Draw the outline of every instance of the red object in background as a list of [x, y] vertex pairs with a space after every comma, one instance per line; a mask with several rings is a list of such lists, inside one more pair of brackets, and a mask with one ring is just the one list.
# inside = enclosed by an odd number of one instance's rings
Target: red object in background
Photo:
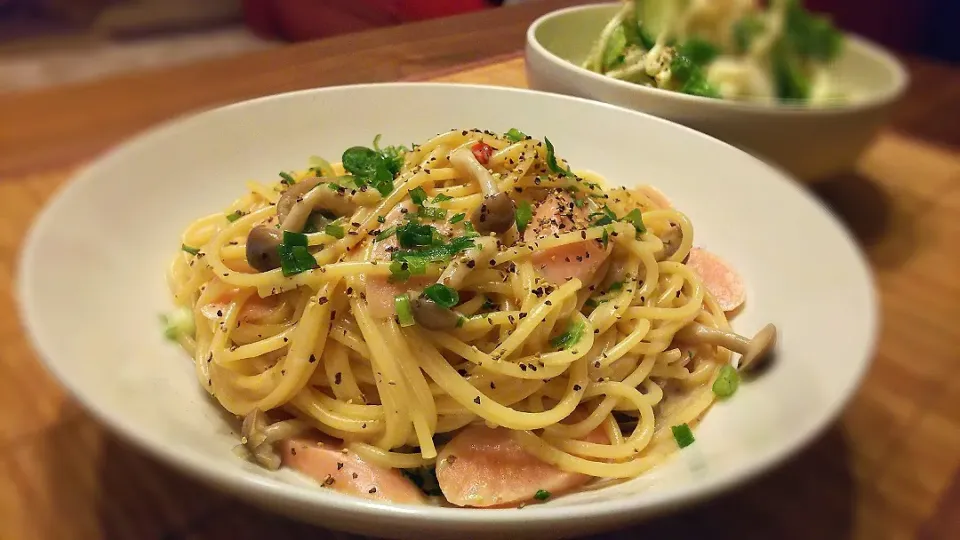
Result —
[[414, 21], [454, 15], [487, 8], [491, 5], [487, 0], [244, 0], [244, 10], [246, 22], [251, 29], [262, 36], [297, 41], [314, 39]]

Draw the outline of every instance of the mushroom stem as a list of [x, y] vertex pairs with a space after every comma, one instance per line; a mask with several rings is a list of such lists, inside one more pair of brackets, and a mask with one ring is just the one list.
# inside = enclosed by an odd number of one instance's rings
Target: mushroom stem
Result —
[[717, 329], [696, 322], [692, 322], [678, 331], [675, 336], [682, 341], [693, 343], [702, 343], [722, 347], [742, 355], [738, 368], [741, 371], [748, 371], [757, 367], [766, 359], [776, 344], [777, 336], [776, 327], [772, 324], [767, 324], [751, 339], [745, 337], [738, 334]]
[[437, 282], [455, 289], [460, 289], [465, 279], [470, 272], [472, 268], [469, 264], [472, 260], [475, 266], [477, 261], [482, 261], [491, 258], [496, 251], [497, 247], [496, 239], [491, 237], [482, 237], [475, 240], [475, 246], [467, 250], [462, 257], [456, 258], [446, 267]]
[[471, 220], [478, 231], [483, 234], [492, 233], [501, 234], [507, 231], [514, 225], [516, 208], [512, 200], [506, 192], [501, 191], [496, 181], [491, 174], [476, 158], [468, 148], [463, 147], [451, 153], [450, 162], [459, 173], [478, 182], [484, 195], [484, 200], [471, 217]]
[[449, 161], [460, 174], [474, 179], [478, 181], [482, 191], [485, 196], [489, 197], [500, 193], [500, 189], [492, 175], [483, 165], [479, 163], [471, 151], [467, 147], [462, 147], [451, 154]]

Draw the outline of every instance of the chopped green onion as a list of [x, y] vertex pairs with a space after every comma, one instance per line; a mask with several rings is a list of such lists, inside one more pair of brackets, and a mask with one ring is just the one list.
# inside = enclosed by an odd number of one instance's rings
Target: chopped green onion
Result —
[[547, 148], [547, 164], [552, 172], [570, 177], [576, 176], [568, 169], [563, 169], [558, 163], [556, 158], [553, 144], [545, 136], [544, 140]]
[[606, 249], [608, 245], [609, 239], [609, 235], [607, 230], [606, 227], [603, 231], [601, 238], [602, 244], [604, 249]]
[[533, 215], [532, 207], [529, 201], [523, 200], [518, 204], [515, 216], [516, 224], [518, 232], [523, 233], [532, 219]]
[[305, 234], [288, 231], [283, 231], [283, 241], [282, 243], [288, 246], [301, 246], [305, 247], [308, 246], [308, 240]]
[[462, 328], [465, 323], [467, 319], [467, 318], [461, 315], [458, 319], [456, 325], [457, 328]]
[[317, 267], [316, 259], [310, 253], [306, 247], [301, 245], [292, 245], [282, 244], [278, 246], [283, 276], [287, 277], [307, 271]]
[[383, 224], [387, 221], [386, 220], [385, 216], [379, 215], [378, 214], [377, 219], [378, 223]]
[[622, 289], [623, 285], [623, 281], [620, 281], [616, 282], [612, 282], [608, 288], [608, 292], [616, 291]]
[[676, 426], [672, 426], [671, 430], [675, 440], [680, 448], [684, 448], [695, 442], [694, 436], [688, 425], [685, 423]]
[[391, 227], [386, 229], [381, 232], [375, 237], [375, 241], [379, 242], [380, 241], [384, 240], [394, 234], [396, 230], [396, 227]]
[[199, 248], [196, 248], [182, 244], [181, 248], [182, 250], [183, 251], [195, 256], [199, 254], [200, 250]]
[[442, 208], [432, 207], [421, 207], [418, 212], [418, 216], [425, 219], [434, 220], [441, 220], [445, 219], [448, 211]]
[[230, 213], [225, 216], [228, 221], [232, 223], [236, 221], [241, 218], [244, 214], [242, 211], [238, 210], [237, 211]]
[[396, 281], [404, 281], [408, 279], [413, 275], [420, 275], [425, 274], [428, 260], [421, 258], [411, 258], [407, 259], [397, 259], [392, 262], [389, 268], [391, 272], [391, 280]]
[[626, 221], [631, 223], [634, 227], [637, 234], [642, 234], [646, 232], [645, 226], [643, 222], [641, 213], [639, 209], [633, 209], [627, 214], [622, 218], [622, 221]]
[[721, 398], [727, 398], [733, 395], [738, 388], [740, 380], [740, 376], [736, 369], [728, 364], [720, 368], [717, 378], [712, 386], [713, 393]]
[[566, 350], [575, 345], [582, 339], [585, 329], [585, 323], [582, 321], [576, 321], [571, 323], [566, 331], [550, 340], [550, 344], [554, 347], [562, 350]]
[[534, 496], [535, 499], [541, 501], [545, 501], [551, 497], [551, 493], [547, 490], [539, 489]]
[[451, 200], [454, 198], [448, 195], [441, 193], [435, 196], [432, 201], [434, 203], [438, 203]]
[[394, 297], [394, 305], [400, 327], [408, 327], [414, 325], [415, 323], [412, 310], [412, 306], [408, 295], [404, 293], [405, 294], [399, 294]]
[[429, 246], [434, 244], [434, 233], [437, 232], [434, 226], [417, 223], [413, 221], [409, 221], [397, 227], [396, 232], [400, 247], [405, 248], [412, 248], [420, 246]]
[[448, 309], [456, 306], [459, 302], [459, 296], [456, 290], [454, 289], [439, 283], [435, 283], [424, 290], [424, 295], [440, 306]]
[[288, 185], [292, 185], [296, 183], [292, 176], [289, 174], [285, 172], [280, 172], [279, 175], [281, 178], [281, 183], [287, 184]]
[[413, 202], [419, 206], [422, 206], [427, 197], [425, 190], [419, 186], [409, 191], [408, 192]]
[[161, 315], [161, 320], [164, 325], [163, 333], [165, 338], [176, 341], [182, 336], [194, 336], [196, 329], [193, 313], [189, 308], [181, 306], [168, 315]]
[[345, 234], [344, 228], [342, 226], [335, 224], [329, 224], [324, 227], [324, 232], [328, 235], [338, 239], [344, 238]]
[[455, 224], [465, 219], [466, 215], [465, 213], [459, 213], [455, 215], [449, 220], [450, 225], [451, 224]]
[[505, 135], [506, 139], [512, 142], [518, 142], [527, 138], [527, 135], [515, 128], [511, 128]]

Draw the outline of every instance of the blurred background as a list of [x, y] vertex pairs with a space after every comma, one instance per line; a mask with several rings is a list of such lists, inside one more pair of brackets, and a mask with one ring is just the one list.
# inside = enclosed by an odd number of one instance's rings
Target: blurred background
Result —
[[[0, 92], [13, 92], [102, 77], [119, 72], [163, 66], [271, 47], [284, 42], [316, 39], [373, 28], [485, 9], [497, 9], [500, 5], [539, 0], [0, 0]], [[960, 62], [960, 0], [806, 0], [807, 7], [831, 14], [841, 27], [873, 39], [901, 53], [919, 55], [951, 63]]]

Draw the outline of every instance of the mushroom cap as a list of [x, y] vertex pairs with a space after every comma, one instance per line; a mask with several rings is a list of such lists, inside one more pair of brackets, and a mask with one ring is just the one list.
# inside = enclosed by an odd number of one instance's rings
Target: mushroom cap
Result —
[[766, 324], [750, 341], [747, 350], [742, 356], [738, 365], [738, 370], [744, 372], [752, 371], [764, 365], [771, 355], [777, 341], [777, 332], [776, 327], [772, 324]]
[[451, 310], [440, 306], [428, 298], [419, 297], [412, 301], [413, 314], [416, 322], [425, 328], [438, 331], [443, 330], [449, 330], [455, 328], [459, 320], [459, 315]]
[[279, 268], [281, 264], [278, 247], [282, 242], [282, 232], [277, 228], [261, 225], [252, 229], [248, 235], [246, 245], [246, 257], [249, 265], [259, 271], [264, 272]]
[[495, 233], [501, 234], [509, 230], [514, 224], [516, 220], [516, 206], [507, 193], [502, 192], [485, 197], [479, 208], [475, 211], [471, 219], [477, 231], [483, 234]]

